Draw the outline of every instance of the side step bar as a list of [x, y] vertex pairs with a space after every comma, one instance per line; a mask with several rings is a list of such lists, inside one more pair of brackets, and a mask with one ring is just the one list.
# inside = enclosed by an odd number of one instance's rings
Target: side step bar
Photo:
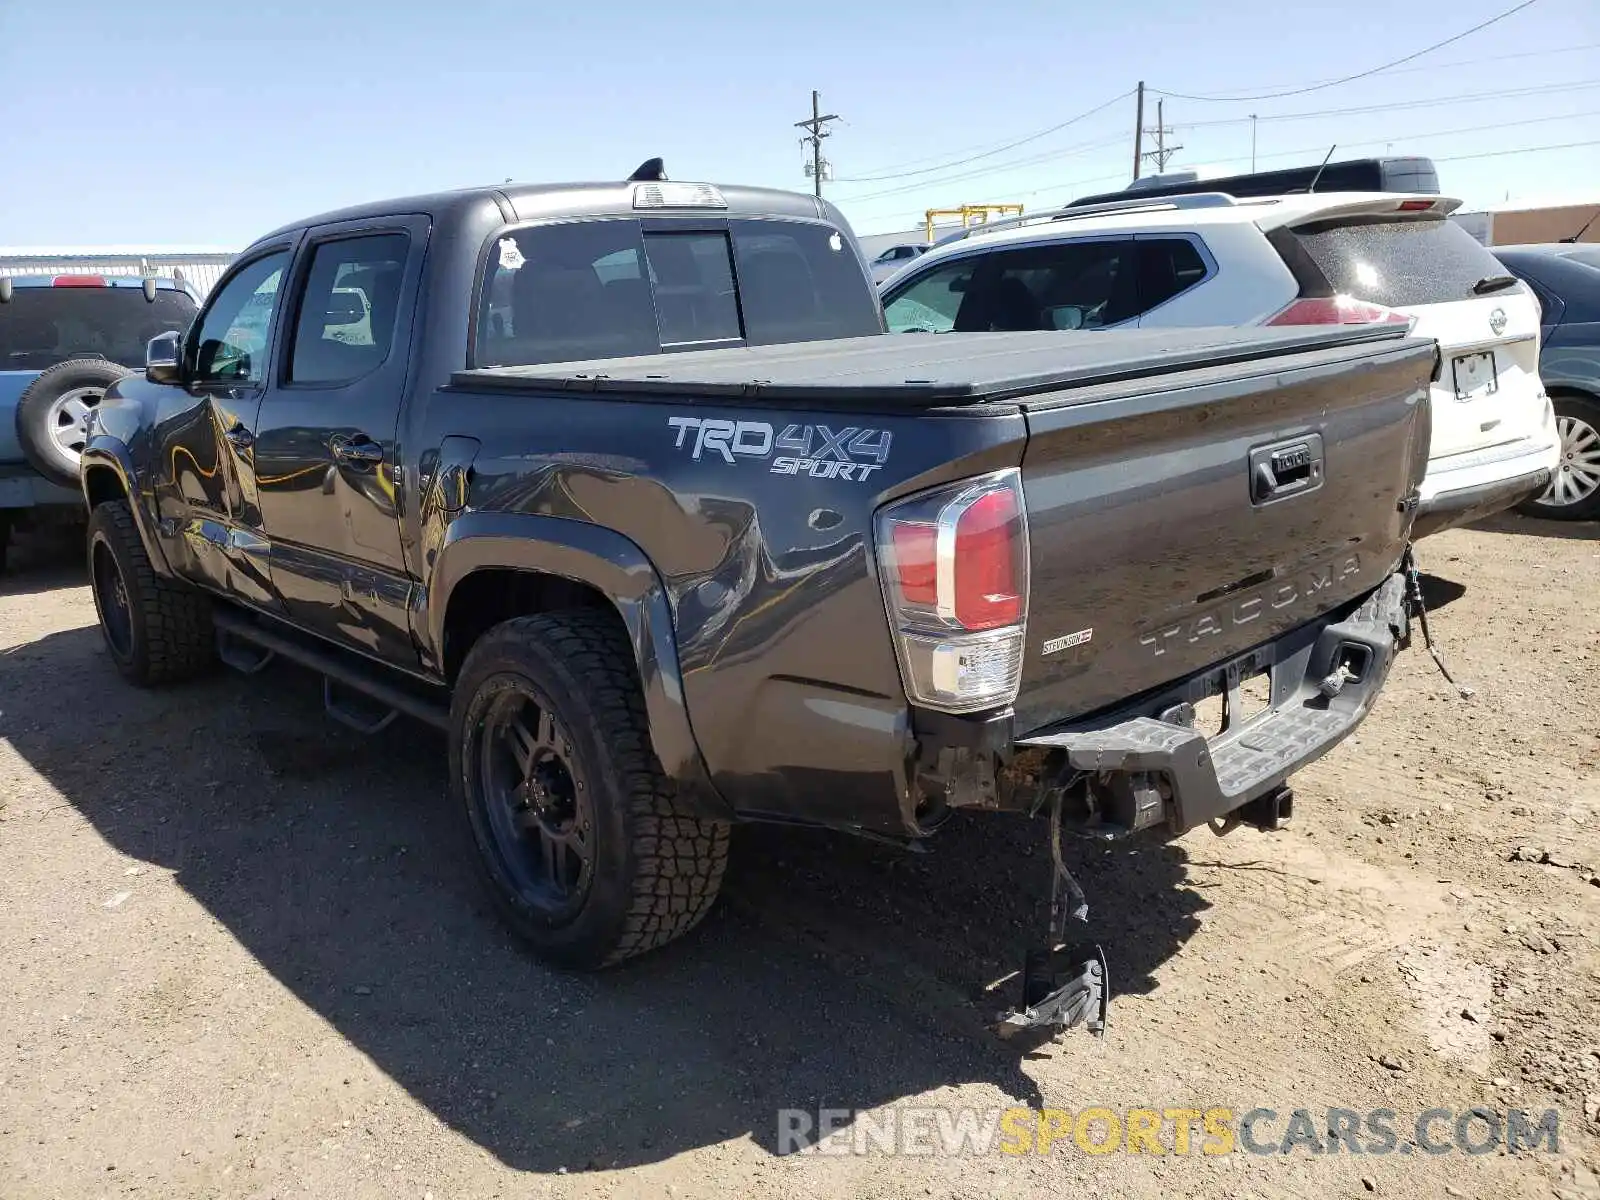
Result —
[[[249, 675], [261, 671], [278, 655], [320, 674], [324, 682], [324, 704], [330, 716], [363, 734], [377, 733], [402, 714], [441, 729], [448, 728], [448, 705], [414, 693], [386, 679], [380, 668], [364, 666], [357, 658], [274, 631], [253, 618], [219, 606], [214, 615], [220, 656], [226, 664]], [[377, 712], [338, 694], [341, 687], [381, 706]]]

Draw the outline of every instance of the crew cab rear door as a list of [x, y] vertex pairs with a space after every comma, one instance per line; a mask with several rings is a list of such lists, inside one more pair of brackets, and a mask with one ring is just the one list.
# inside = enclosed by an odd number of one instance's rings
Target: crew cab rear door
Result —
[[337, 641], [400, 664], [415, 658], [406, 611], [411, 586], [402, 551], [399, 519], [401, 475], [397, 427], [411, 349], [412, 322], [430, 227], [429, 217], [413, 213], [311, 228], [296, 258], [287, 293], [278, 363], [257, 417], [254, 456], [262, 525], [270, 542], [271, 582], [295, 622]]

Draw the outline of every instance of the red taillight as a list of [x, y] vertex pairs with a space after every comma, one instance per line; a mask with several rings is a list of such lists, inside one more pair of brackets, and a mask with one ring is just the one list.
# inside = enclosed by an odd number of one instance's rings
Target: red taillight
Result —
[[96, 275], [58, 275], [53, 278], [52, 283], [54, 287], [105, 287], [106, 283], [104, 277]]
[[1433, 209], [1436, 201], [1411, 199], [1400, 202], [1396, 211], [1407, 212], [1428, 211]]
[[904, 499], [880, 509], [875, 518], [875, 541], [883, 571], [884, 592], [908, 697], [915, 703], [954, 713], [972, 712], [1013, 702], [1020, 684], [1027, 615], [1029, 555], [1028, 531], [1019, 470], [1011, 468]]
[[937, 526], [925, 523], [903, 522], [892, 525], [892, 540], [897, 583], [901, 597], [908, 603], [935, 609], [937, 605]]
[[956, 621], [968, 631], [981, 631], [1013, 625], [1020, 621], [1023, 613], [1024, 572], [1019, 553], [1021, 547], [1020, 528], [1021, 516], [1015, 491], [1005, 489], [985, 493], [964, 508], [955, 524], [954, 571], [954, 613]]
[[1411, 324], [1413, 317], [1382, 305], [1360, 300], [1342, 295], [1298, 299], [1265, 321], [1270, 326], [1372, 324]]

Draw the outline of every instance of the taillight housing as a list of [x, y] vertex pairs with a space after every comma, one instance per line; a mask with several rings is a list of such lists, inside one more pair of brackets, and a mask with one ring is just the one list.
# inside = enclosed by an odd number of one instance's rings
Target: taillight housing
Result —
[[1269, 326], [1391, 324], [1414, 325], [1415, 317], [1383, 305], [1357, 299], [1344, 293], [1325, 297], [1308, 297], [1295, 300], [1263, 323]]
[[968, 712], [1004, 706], [1015, 700], [1020, 681], [1028, 601], [1029, 552], [1027, 523], [1019, 470], [1008, 469], [899, 501], [880, 510], [875, 521], [876, 547], [888, 613], [895, 636], [904, 685], [913, 703], [949, 712]]

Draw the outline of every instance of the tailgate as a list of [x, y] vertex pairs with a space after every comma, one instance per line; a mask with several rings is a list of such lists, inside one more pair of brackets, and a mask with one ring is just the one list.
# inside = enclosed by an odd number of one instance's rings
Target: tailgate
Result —
[[1401, 557], [1413, 517], [1407, 505], [1426, 467], [1429, 430], [1427, 395], [1437, 356], [1431, 340], [1410, 339], [1360, 347], [1343, 346], [1064, 395], [1027, 406], [1029, 440], [1022, 467], [1031, 543], [1030, 601], [1023, 673], [1015, 726], [1024, 733], [1134, 696], [1260, 645], [1380, 585]]

